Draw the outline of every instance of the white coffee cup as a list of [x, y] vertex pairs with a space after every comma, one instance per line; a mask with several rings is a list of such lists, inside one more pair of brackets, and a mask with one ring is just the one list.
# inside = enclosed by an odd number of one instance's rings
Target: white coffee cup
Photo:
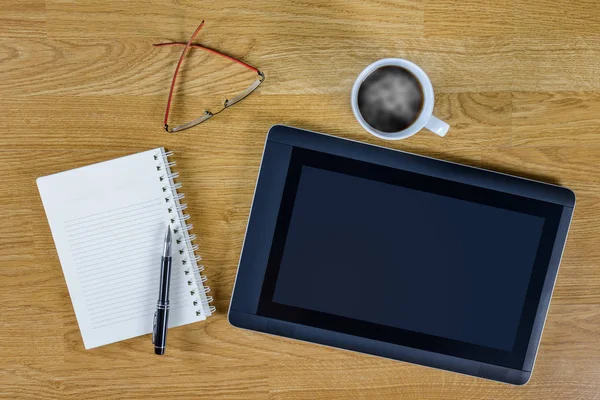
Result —
[[[448, 124], [432, 115], [434, 103], [434, 94], [432, 85], [430, 80], [426, 73], [417, 65], [407, 60], [396, 58], [387, 58], [375, 62], [366, 67], [359, 75], [356, 80], [353, 87], [351, 97], [351, 103], [353, 112], [356, 118], [363, 128], [375, 136], [383, 139], [394, 140], [404, 139], [413, 135], [423, 128], [427, 129], [442, 137], [445, 136], [449, 129]], [[423, 105], [420, 113], [415, 121], [405, 129], [397, 132], [383, 132], [376, 129], [366, 122], [360, 112], [358, 105], [358, 93], [361, 86], [365, 79], [372, 73], [378, 69], [387, 66], [397, 66], [405, 69], [412, 73], [418, 80], [423, 90]]]

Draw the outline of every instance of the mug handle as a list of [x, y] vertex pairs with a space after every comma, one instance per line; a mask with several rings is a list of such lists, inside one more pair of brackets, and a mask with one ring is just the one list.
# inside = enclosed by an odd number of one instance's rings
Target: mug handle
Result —
[[431, 131], [441, 137], [444, 137], [447, 133], [449, 129], [449, 125], [443, 121], [432, 115], [428, 121], [425, 125], [425, 128]]

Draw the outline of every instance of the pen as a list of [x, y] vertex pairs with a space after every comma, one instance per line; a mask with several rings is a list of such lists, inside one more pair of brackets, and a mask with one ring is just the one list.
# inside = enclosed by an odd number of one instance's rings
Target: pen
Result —
[[172, 257], [171, 256], [171, 245], [172, 239], [170, 227], [168, 225], [164, 243], [163, 253], [161, 261], [161, 267], [159, 293], [157, 305], [154, 317], [152, 341], [155, 349], [155, 354], [162, 355], [165, 353], [169, 313], [169, 293]]

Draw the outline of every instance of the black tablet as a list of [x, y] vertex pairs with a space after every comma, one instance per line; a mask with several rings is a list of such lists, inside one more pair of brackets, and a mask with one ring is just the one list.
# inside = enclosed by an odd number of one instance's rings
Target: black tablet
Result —
[[273, 126], [268, 134], [229, 312], [229, 322], [235, 326], [515, 384], [526, 384], [532, 371], [575, 202], [574, 192], [562, 187], [283, 126]]

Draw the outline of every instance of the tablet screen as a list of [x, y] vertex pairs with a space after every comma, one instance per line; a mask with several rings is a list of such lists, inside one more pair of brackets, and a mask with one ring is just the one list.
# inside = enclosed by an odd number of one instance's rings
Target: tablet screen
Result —
[[449, 353], [454, 349], [471, 350], [475, 358], [516, 367], [523, 355], [521, 351], [527, 343], [518, 343], [519, 333], [524, 338], [535, 312], [537, 287], [533, 280], [540, 247], [553, 238], [544, 236], [544, 228], [557, 223], [556, 208], [551, 204], [485, 189], [338, 157], [321, 158], [318, 153], [304, 150], [292, 157], [259, 309], [260, 314], [311, 325]]
[[344, 174], [303, 166], [273, 299], [278, 303], [309, 309], [506, 350], [512, 349], [543, 225], [543, 218]]

